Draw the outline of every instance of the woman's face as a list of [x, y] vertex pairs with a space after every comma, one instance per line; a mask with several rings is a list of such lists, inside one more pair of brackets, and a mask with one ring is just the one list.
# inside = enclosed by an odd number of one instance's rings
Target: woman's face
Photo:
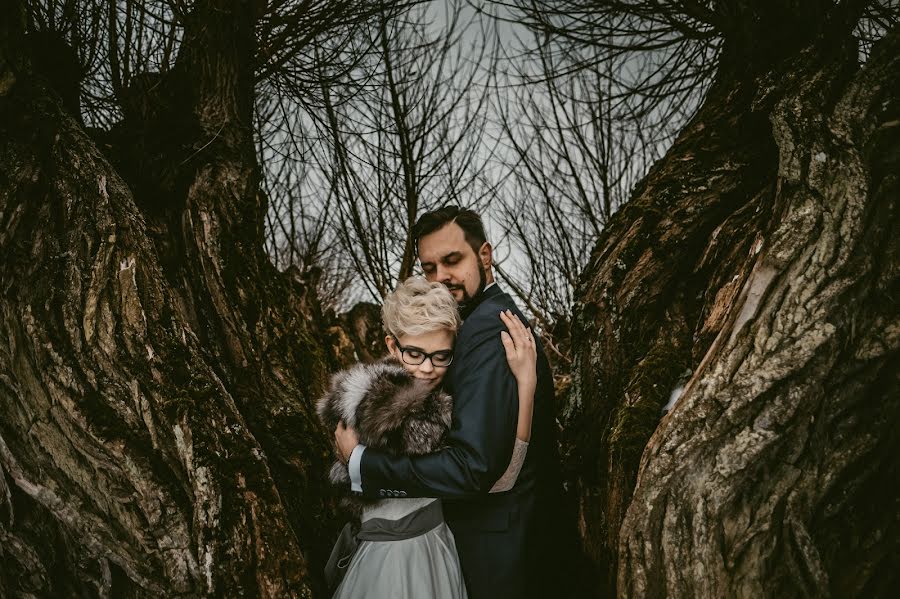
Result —
[[[447, 370], [447, 366], [435, 366], [431, 358], [426, 358], [422, 363], [417, 365], [408, 362], [420, 360], [423, 353], [428, 354], [445, 351], [452, 352], [454, 340], [454, 333], [447, 329], [440, 329], [419, 335], [403, 335], [398, 337], [399, 347], [391, 335], [386, 337], [386, 342], [389, 352], [403, 363], [404, 367], [416, 378], [426, 381], [432, 386], [437, 386], [441, 381]], [[407, 355], [402, 355], [401, 346]]]

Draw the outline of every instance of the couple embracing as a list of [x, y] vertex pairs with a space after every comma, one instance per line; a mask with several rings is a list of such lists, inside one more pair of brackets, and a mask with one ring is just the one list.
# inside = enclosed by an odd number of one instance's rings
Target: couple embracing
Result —
[[347, 527], [335, 547], [327, 574], [336, 598], [462, 598], [542, 596], [557, 550], [555, 524], [560, 488], [551, 372], [543, 351], [512, 300], [493, 280], [491, 247], [478, 214], [452, 205], [421, 216], [412, 233], [425, 280], [413, 276], [385, 298], [383, 312], [388, 356], [377, 364], [359, 364], [334, 376], [329, 391], [319, 402], [319, 413], [327, 425], [334, 426], [339, 461], [332, 467], [331, 480], [348, 484], [348, 493], [360, 504], [360, 525]]

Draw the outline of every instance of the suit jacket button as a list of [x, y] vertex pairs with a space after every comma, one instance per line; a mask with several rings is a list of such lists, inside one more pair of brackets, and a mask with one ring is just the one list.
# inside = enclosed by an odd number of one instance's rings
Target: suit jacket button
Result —
[[404, 491], [400, 491], [400, 496], [402, 497], [406, 497], [407, 495], [408, 494]]
[[386, 491], [384, 489], [380, 489], [379, 491], [379, 495], [382, 497], [384, 497], [386, 495]]

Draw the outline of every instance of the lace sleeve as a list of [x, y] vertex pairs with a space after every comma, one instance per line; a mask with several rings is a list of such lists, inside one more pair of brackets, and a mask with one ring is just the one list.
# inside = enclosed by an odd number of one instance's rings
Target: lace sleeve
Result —
[[504, 474], [500, 477], [491, 489], [490, 493], [504, 492], [510, 490], [514, 485], [517, 479], [525, 459], [529, 443], [516, 438], [512, 457], [508, 467]]

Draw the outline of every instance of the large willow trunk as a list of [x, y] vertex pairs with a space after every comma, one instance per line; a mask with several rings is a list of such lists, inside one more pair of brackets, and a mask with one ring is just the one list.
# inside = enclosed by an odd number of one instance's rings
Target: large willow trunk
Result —
[[566, 463], [584, 461], [569, 474], [579, 506], [579, 523], [585, 550], [594, 562], [599, 594], [630, 597], [885, 596], [899, 584], [896, 557], [900, 548], [896, 486], [889, 483], [900, 475], [900, 421], [898, 287], [898, 174], [900, 170], [900, 33], [889, 34], [860, 68], [849, 28], [823, 18], [821, 28], [795, 29], [796, 49], [785, 42], [783, 54], [755, 63], [726, 42], [719, 76], [700, 111], [614, 219], [598, 243], [579, 290], [574, 323], [575, 380], [567, 407]]
[[[266, 204], [261, 194], [252, 136], [254, 26], [258, 2], [198, 2], [188, 19], [176, 69], [154, 79], [154, 97], [136, 87], [134, 107], [144, 101], [146, 110], [123, 108], [125, 120], [100, 151], [29, 53], [32, 43], [21, 34], [21, 16], [6, 6], [0, 22], [0, 498], [0, 596], [309, 596], [321, 588], [321, 566], [333, 532], [329, 527], [333, 503], [323, 484], [330, 446], [311, 405], [327, 371], [312, 321], [318, 317], [315, 300], [301, 281], [275, 272], [262, 252], [262, 225]], [[179, 99], [178, 110], [163, 110], [162, 96]]]

